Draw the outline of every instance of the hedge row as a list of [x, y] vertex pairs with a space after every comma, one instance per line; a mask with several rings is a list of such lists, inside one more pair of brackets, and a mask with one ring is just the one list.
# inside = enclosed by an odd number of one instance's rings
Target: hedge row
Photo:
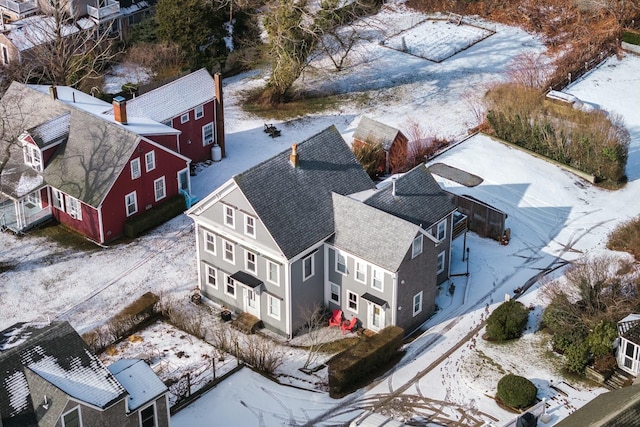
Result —
[[636, 45], [640, 45], [640, 33], [636, 32], [628, 31], [624, 31], [622, 34], [622, 41], [631, 44]]
[[134, 238], [148, 230], [162, 224], [172, 218], [182, 213], [186, 208], [184, 197], [181, 195], [176, 195], [164, 203], [153, 208], [145, 213], [134, 217], [126, 222], [124, 232], [127, 237]]
[[355, 390], [373, 374], [377, 372], [381, 366], [385, 366], [391, 361], [398, 356], [398, 351], [403, 343], [404, 331], [401, 327], [389, 326], [373, 336], [366, 338], [352, 347], [344, 351], [332, 359], [328, 367], [330, 397], [337, 398]]

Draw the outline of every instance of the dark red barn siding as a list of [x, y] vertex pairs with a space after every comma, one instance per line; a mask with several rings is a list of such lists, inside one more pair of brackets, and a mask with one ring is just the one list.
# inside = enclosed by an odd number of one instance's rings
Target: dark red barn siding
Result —
[[199, 162], [211, 159], [211, 149], [214, 144], [203, 145], [203, 127], [207, 124], [214, 123], [214, 143], [215, 141], [214, 104], [214, 100], [203, 104], [204, 116], [196, 120], [195, 117], [195, 108], [184, 114], [189, 114], [189, 119], [186, 123], [181, 123], [181, 116], [173, 117], [171, 125], [173, 128], [181, 131], [180, 137], [180, 154], [190, 158], [195, 162]]
[[[102, 205], [102, 216], [105, 240], [107, 242], [121, 236], [124, 232], [124, 224], [126, 220], [134, 216], [139, 215], [166, 201], [178, 193], [178, 186], [177, 175], [179, 171], [188, 168], [188, 161], [177, 156], [142, 139], [128, 162], [137, 157], [140, 158], [141, 168], [141, 177], [132, 180], [129, 166], [125, 167], [116, 180], [111, 190]], [[128, 218], [126, 213], [125, 196], [134, 191], [136, 192], [137, 204], [137, 213]], [[156, 202], [155, 200], [154, 181], [163, 176], [165, 177], [166, 197]], [[155, 151], [156, 168], [148, 172], [146, 171], [145, 154], [151, 151]]]
[[179, 136], [177, 135], [142, 135], [147, 138], [173, 151], [180, 153], [180, 149]]
[[68, 213], [52, 207], [52, 214], [57, 221], [67, 227], [97, 242], [100, 242], [100, 228], [98, 216], [98, 210], [81, 202], [82, 220], [72, 218]]

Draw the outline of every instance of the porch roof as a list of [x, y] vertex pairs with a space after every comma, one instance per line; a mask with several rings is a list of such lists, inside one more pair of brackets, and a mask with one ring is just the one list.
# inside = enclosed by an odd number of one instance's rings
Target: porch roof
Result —
[[263, 285], [263, 281], [254, 276], [243, 271], [239, 271], [230, 276], [230, 277], [241, 284], [253, 289], [255, 289]]
[[381, 307], [388, 307], [389, 305], [387, 301], [383, 300], [383, 299], [369, 293], [362, 294], [362, 298], [372, 303]]
[[0, 181], [0, 193], [14, 200], [19, 199], [36, 190], [45, 186], [44, 180], [42, 175], [30, 167], [24, 164], [22, 158], [18, 161], [14, 160], [17, 156], [13, 155], [2, 171], [2, 178]]

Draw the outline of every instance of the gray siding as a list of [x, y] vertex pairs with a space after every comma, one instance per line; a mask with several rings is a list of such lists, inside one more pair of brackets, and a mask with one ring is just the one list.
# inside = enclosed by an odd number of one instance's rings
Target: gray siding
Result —
[[[384, 300], [388, 303], [388, 307], [384, 309], [384, 323], [381, 328], [392, 324], [394, 281], [393, 283], [394, 274], [373, 265], [364, 260], [355, 257], [343, 251], [340, 252], [345, 254], [347, 259], [347, 274], [342, 274], [336, 270], [336, 248], [329, 247], [328, 254], [328, 281], [340, 286], [340, 304], [339, 306], [330, 300], [328, 304], [331, 309], [339, 308], [343, 310], [345, 318], [349, 320], [355, 315], [362, 323], [363, 327], [367, 328], [371, 328], [370, 321], [369, 302], [361, 297], [367, 293]], [[373, 273], [374, 268], [382, 275], [382, 291], [372, 287]], [[365, 276], [365, 284], [356, 278], [356, 262], [361, 262], [364, 268]], [[348, 291], [358, 295], [357, 308], [356, 312], [349, 307]]]
[[[318, 248], [311, 250], [291, 264], [291, 275], [290, 279], [291, 287], [292, 334], [294, 334], [305, 324], [308, 319], [310, 311], [316, 305], [321, 304], [324, 299], [324, 250], [322, 244]], [[304, 259], [310, 254], [314, 261], [314, 275], [303, 281], [303, 265]]]

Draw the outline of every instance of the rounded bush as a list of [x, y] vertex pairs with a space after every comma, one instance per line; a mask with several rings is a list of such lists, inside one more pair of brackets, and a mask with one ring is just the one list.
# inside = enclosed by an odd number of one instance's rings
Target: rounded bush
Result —
[[510, 300], [505, 302], [495, 309], [487, 319], [486, 332], [487, 336], [491, 339], [502, 341], [520, 337], [523, 329], [526, 325], [528, 319], [529, 311], [522, 303], [514, 300]]
[[537, 394], [537, 387], [530, 381], [523, 377], [512, 374], [508, 374], [501, 379], [498, 383], [497, 390], [497, 398], [503, 403], [508, 406], [519, 409], [528, 407], [535, 402]]

